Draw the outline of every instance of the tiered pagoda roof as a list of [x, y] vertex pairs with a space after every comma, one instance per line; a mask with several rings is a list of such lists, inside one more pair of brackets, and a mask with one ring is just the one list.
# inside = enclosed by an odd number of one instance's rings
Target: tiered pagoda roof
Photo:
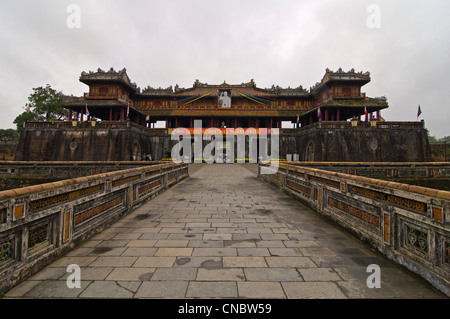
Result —
[[[388, 107], [386, 98], [370, 98], [361, 92], [361, 87], [371, 81], [370, 72], [357, 72], [353, 69], [344, 72], [341, 68], [336, 71], [332, 71], [327, 68], [322, 79], [308, 90], [301, 86], [284, 88], [274, 84], [269, 88], [259, 88], [253, 79], [239, 84], [230, 84], [225, 81], [220, 84], [209, 84], [196, 80], [190, 88], [182, 88], [177, 85], [164, 88], [156, 88], [148, 86], [142, 90], [129, 79], [125, 68], [117, 71], [112, 68], [106, 71], [99, 68], [97, 71], [82, 72], [79, 80], [90, 87], [89, 93], [77, 100], [67, 101], [62, 105], [72, 111], [84, 113], [83, 107], [87, 105], [93, 110], [92, 115], [102, 118], [125, 120], [124, 107], [131, 113], [131, 117], [141, 124], [148, 115], [154, 120], [164, 120], [168, 121], [172, 118], [190, 118], [198, 116], [204, 118], [245, 118], [272, 118], [278, 121], [289, 121], [310, 124], [320, 119], [314, 113], [320, 114], [319, 108], [325, 111], [324, 119], [333, 120], [345, 120], [352, 117], [379, 111]], [[232, 97], [232, 105], [229, 109], [216, 106], [221, 90], [226, 90]]]

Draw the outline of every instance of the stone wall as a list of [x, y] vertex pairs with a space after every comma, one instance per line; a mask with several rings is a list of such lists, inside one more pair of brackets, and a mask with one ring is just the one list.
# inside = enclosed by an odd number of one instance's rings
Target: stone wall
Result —
[[280, 148], [281, 156], [288, 159], [290, 153], [292, 160], [309, 161], [344, 162], [417, 162], [431, 161], [429, 144], [426, 131], [423, 127], [423, 122], [352, 122], [321, 122], [298, 129], [280, 129]]
[[133, 153], [138, 159], [145, 154], [151, 154], [154, 159], [159, 160], [163, 158], [165, 149], [169, 149], [169, 137], [166, 130], [151, 130], [130, 122], [30, 122], [22, 130], [15, 157], [15, 161], [129, 161]]
[[444, 293], [450, 296], [450, 192], [403, 184], [302, 166], [297, 166], [281, 163], [278, 171], [272, 175], [259, 174], [260, 178], [278, 187], [321, 214], [331, 219], [392, 260], [418, 274]]
[[146, 201], [188, 176], [188, 168], [186, 164], [176, 165], [171, 163], [134, 168], [101, 174], [82, 177], [0, 192], [0, 293], [6, 291], [38, 271], [57, 258], [66, 253], [82, 242], [88, 239]]
[[434, 142], [430, 143], [431, 153], [431, 154], [433, 161], [439, 162], [450, 161], [450, 139], [446, 138], [449, 140], [445, 142]]
[[[430, 148], [423, 122], [353, 122], [320, 122], [298, 129], [280, 129], [280, 157], [288, 159], [290, 155], [293, 160], [309, 161], [356, 162], [416, 162], [431, 161]], [[154, 159], [159, 160], [170, 157], [171, 150], [176, 141], [172, 141], [167, 129], [150, 129], [125, 121], [113, 122], [103, 121], [97, 122], [30, 122], [23, 128], [15, 156], [15, 161], [129, 161], [131, 154], [135, 154], [138, 158], [144, 154], [151, 154]], [[203, 141], [204, 147], [208, 141]]]

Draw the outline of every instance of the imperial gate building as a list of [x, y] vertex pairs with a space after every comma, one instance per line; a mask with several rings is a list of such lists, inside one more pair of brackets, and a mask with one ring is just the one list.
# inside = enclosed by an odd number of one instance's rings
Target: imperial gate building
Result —
[[[202, 128], [268, 128], [278, 128], [280, 136], [280, 158], [312, 161], [429, 161], [430, 154], [424, 122], [386, 122], [381, 115], [381, 111], [389, 107], [385, 97], [371, 98], [362, 91], [362, 87], [371, 81], [370, 72], [334, 71], [326, 70], [322, 80], [308, 90], [300, 86], [296, 88], [283, 88], [274, 85], [270, 88], [259, 88], [253, 80], [240, 84], [207, 84], [196, 80], [191, 88], [181, 88], [177, 85], [166, 88], [154, 88], [149, 86], [142, 90], [130, 80], [125, 69], [117, 71], [112, 68], [106, 71], [99, 69], [95, 72], [82, 72], [79, 80], [88, 86], [88, 91], [83, 96], [66, 100], [62, 106], [68, 110], [68, 122], [25, 123], [15, 160], [129, 160], [132, 154], [139, 157], [144, 154], [150, 154], [157, 160], [170, 157], [169, 151], [174, 143], [169, 137], [174, 128], [194, 128], [194, 120], [202, 120]], [[283, 128], [282, 122], [291, 121], [293, 128]], [[164, 128], [154, 128], [157, 122], [165, 122]]]
[[[300, 126], [305, 126], [318, 121], [344, 121], [348, 119], [365, 115], [371, 119], [381, 120], [380, 111], [388, 107], [386, 98], [367, 98], [360, 88], [370, 81], [370, 73], [357, 73], [352, 70], [348, 72], [339, 71], [333, 72], [327, 69], [323, 79], [308, 91], [301, 86], [297, 88], [282, 88], [275, 85], [267, 89], [258, 88], [254, 81], [240, 84], [226, 84], [212, 85], [196, 80], [191, 88], [168, 87], [164, 89], [148, 87], [142, 90], [130, 81], [125, 69], [117, 72], [112, 69], [108, 71], [86, 72], [81, 73], [80, 81], [89, 86], [89, 92], [76, 101], [68, 101], [63, 105], [70, 111], [69, 120], [72, 120], [74, 111], [82, 120], [88, 117], [94, 117], [102, 120], [117, 121], [129, 120], [137, 124], [145, 125], [147, 115], [149, 124], [165, 120], [167, 128], [187, 127], [193, 128], [193, 119], [202, 119], [204, 127], [281, 128], [281, 121], [289, 121]], [[226, 105], [221, 102], [224, 93], [231, 102]], [[89, 114], [86, 116], [86, 104]]]
[[[182, 127], [196, 131], [200, 120], [202, 128], [215, 128], [224, 133], [230, 128], [247, 135], [249, 144], [254, 136], [246, 133], [252, 128], [261, 137], [267, 131], [271, 133], [264, 141], [275, 141], [274, 134], [279, 134], [279, 158], [295, 161], [278, 163], [280, 168], [267, 174], [261, 173], [266, 163], [258, 164], [258, 178], [264, 180], [345, 229], [383, 255], [419, 275], [449, 296], [450, 250], [449, 219], [450, 195], [448, 191], [378, 179], [385, 177], [431, 178], [438, 182], [448, 182], [449, 168], [445, 163], [430, 163], [430, 149], [424, 122], [389, 122], [380, 115], [388, 107], [387, 98], [368, 98], [361, 88], [371, 81], [369, 73], [327, 69], [322, 80], [308, 90], [301, 88], [259, 88], [253, 80], [240, 84], [208, 84], [197, 81], [189, 88], [139, 89], [129, 78], [125, 69], [82, 73], [79, 79], [90, 89], [82, 96], [63, 101], [68, 116], [66, 121], [24, 123], [14, 161], [4, 163], [0, 171], [7, 176], [23, 175], [57, 177], [66, 180], [3, 191], [0, 197], [0, 292], [10, 288], [36, 272], [57, 257], [62, 256], [141, 205], [189, 176], [189, 164], [158, 161], [169, 157], [176, 142], [174, 129]], [[221, 166], [210, 185], [197, 178], [151, 207], [147, 207], [114, 228], [126, 233], [131, 229], [149, 229], [169, 217], [181, 207], [197, 217], [205, 209], [208, 223], [192, 233], [218, 232], [222, 228], [230, 229], [231, 223], [211, 223], [210, 204], [219, 213], [234, 218], [238, 208], [243, 219], [232, 224], [245, 232], [247, 227], [280, 234], [305, 229], [311, 242], [320, 235], [320, 246], [328, 246], [323, 240], [330, 234], [330, 248], [341, 246], [346, 238], [320, 225], [300, 208], [290, 209], [293, 205], [288, 199], [268, 194], [268, 189], [260, 188], [246, 194], [246, 204], [240, 206], [237, 191], [255, 188], [242, 166]], [[270, 270], [279, 286], [297, 281], [300, 267], [311, 268], [307, 262], [281, 264], [292, 255], [270, 253], [271, 264], [262, 252], [261, 262], [243, 262], [237, 267], [244, 274], [245, 268]], [[330, 250], [340, 266], [363, 269], [365, 261], [375, 264], [379, 263], [358, 246], [353, 246], [359, 255]], [[37, 287], [45, 287], [45, 292], [68, 293], [59, 267], [51, 269], [51, 281], [53, 286], [33, 282], [17, 289], [26, 295]], [[210, 256], [211, 246], [190, 246], [185, 239], [170, 247], [171, 264], [181, 265], [179, 256], [195, 256], [193, 249], [204, 250], [196, 256]], [[106, 278], [109, 286], [96, 286], [87, 281], [97, 297], [99, 287], [118, 287], [118, 280], [148, 281], [149, 270], [142, 267], [145, 272], [134, 272], [132, 276], [120, 271]], [[143, 245], [124, 241], [121, 247], [142, 247], [146, 250], [125, 257], [130, 267], [138, 269], [139, 258], [148, 254], [148, 237], [139, 235], [147, 242]], [[252, 239], [265, 245], [250, 247], [302, 247], [295, 238], [264, 244], [265, 239], [258, 232], [252, 232]], [[103, 245], [96, 236], [95, 250], [80, 251], [68, 257], [92, 258], [103, 254], [111, 244]], [[337, 286], [336, 277], [329, 276], [329, 260], [316, 267], [332, 285], [314, 286], [314, 290], [324, 291]], [[350, 296], [360, 297], [363, 292], [358, 275], [348, 280], [349, 285], [338, 288], [339, 293], [354, 290]], [[211, 277], [199, 277], [195, 266], [190, 266], [197, 276], [188, 276], [182, 296], [190, 297], [188, 288], [196, 281], [208, 281]], [[168, 227], [163, 233], [180, 235], [178, 227], [187, 228], [188, 213], [182, 213], [187, 218], [177, 219], [179, 225]], [[140, 159], [150, 153], [157, 162], [152, 165], [129, 161], [131, 157]], [[103, 261], [87, 265], [112, 269], [118, 264]], [[410, 296], [402, 274], [397, 287]], [[225, 266], [222, 252], [217, 252], [220, 259], [213, 259], [215, 265]], [[167, 199], [177, 204], [160, 215], [160, 208], [168, 206]], [[199, 196], [202, 190], [218, 193], [219, 197]], [[399, 298], [395, 286], [382, 292]], [[211, 179], [211, 165], [207, 166], [204, 180]], [[310, 254], [301, 251], [303, 258], [314, 264]], [[228, 242], [240, 242], [243, 237], [229, 237]], [[177, 202], [188, 199], [189, 208]], [[284, 128], [282, 122], [291, 122], [293, 127]], [[226, 278], [237, 290], [238, 282]], [[155, 127], [157, 122], [165, 122], [164, 128]], [[253, 273], [258, 284], [262, 277]], [[279, 218], [286, 218], [285, 229]], [[308, 290], [309, 285], [294, 290]], [[133, 289], [124, 289], [129, 296]], [[217, 184], [217, 176], [221, 176], [221, 183]], [[164, 275], [156, 280], [171, 278]], [[390, 277], [399, 277], [397, 271]]]

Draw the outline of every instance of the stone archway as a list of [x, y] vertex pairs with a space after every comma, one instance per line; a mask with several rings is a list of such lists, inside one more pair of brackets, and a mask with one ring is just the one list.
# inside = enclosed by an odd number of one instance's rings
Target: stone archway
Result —
[[140, 160], [141, 158], [142, 153], [141, 152], [141, 147], [138, 143], [134, 143], [132, 149], [132, 155], [134, 155], [136, 160]]
[[315, 146], [314, 142], [310, 141], [307, 146], [306, 148], [305, 155], [305, 161], [314, 161], [314, 152]]

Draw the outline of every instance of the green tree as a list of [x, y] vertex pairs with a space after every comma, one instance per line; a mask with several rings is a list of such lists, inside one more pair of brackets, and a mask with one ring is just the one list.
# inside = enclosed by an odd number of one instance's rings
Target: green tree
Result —
[[30, 112], [25, 111], [19, 115], [14, 119], [13, 123], [16, 124], [17, 130], [20, 131], [23, 127], [23, 123], [28, 122], [35, 121], [39, 120], [37, 114]]
[[57, 91], [48, 84], [44, 87], [33, 88], [33, 93], [28, 98], [29, 103], [24, 106], [25, 110], [23, 113], [16, 117], [13, 123], [16, 124], [18, 130], [21, 130], [25, 121], [55, 121], [67, 119], [67, 112], [61, 105], [64, 98], [63, 93]]
[[7, 141], [13, 141], [18, 140], [19, 136], [17, 130], [13, 129], [0, 129], [0, 141], [6, 142]]
[[432, 142], [436, 142], [437, 140], [438, 139], [434, 136], [431, 136], [429, 131], [426, 127], [425, 130], [427, 134], [428, 141], [432, 143]]

